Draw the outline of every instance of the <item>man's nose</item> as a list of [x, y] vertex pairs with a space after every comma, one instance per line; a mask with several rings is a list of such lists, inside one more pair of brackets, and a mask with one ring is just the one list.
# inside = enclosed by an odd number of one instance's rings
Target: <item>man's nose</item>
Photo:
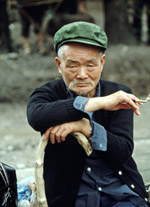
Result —
[[79, 72], [78, 70], [77, 78], [82, 79], [86, 79], [88, 77], [87, 72], [85, 67], [80, 67]]

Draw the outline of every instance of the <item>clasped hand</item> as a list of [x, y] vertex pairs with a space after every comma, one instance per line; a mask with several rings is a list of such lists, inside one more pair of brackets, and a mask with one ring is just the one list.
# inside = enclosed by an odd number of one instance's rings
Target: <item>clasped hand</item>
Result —
[[44, 134], [43, 137], [44, 141], [45, 140], [49, 138], [50, 138], [50, 141], [53, 145], [56, 141], [57, 143], [64, 142], [68, 134], [70, 134], [74, 132], [80, 132], [86, 136], [91, 133], [91, 128], [90, 121], [88, 119], [84, 118], [80, 119], [82, 120], [71, 122], [65, 123], [52, 127], [48, 128]]

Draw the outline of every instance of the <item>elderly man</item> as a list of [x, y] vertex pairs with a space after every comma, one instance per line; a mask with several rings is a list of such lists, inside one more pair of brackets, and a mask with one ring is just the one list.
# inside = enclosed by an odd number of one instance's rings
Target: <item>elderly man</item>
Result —
[[[146, 207], [147, 196], [141, 176], [132, 157], [133, 147], [133, 110], [136, 115], [140, 115], [139, 108], [137, 102], [138, 98], [133, 95], [128, 87], [121, 84], [100, 79], [106, 57], [104, 53], [107, 47], [107, 37], [104, 31], [98, 26], [92, 23], [82, 22], [75, 22], [66, 25], [57, 31], [54, 37], [54, 47], [57, 54], [55, 60], [59, 73], [62, 75], [62, 79], [52, 81], [34, 90], [29, 100], [27, 111], [28, 120], [31, 126], [36, 130], [41, 132], [45, 139], [49, 139], [45, 152], [44, 163], [44, 174], [46, 195], [49, 207], [122, 207], [133, 207], [137, 206], [142, 207]], [[85, 135], [92, 145], [93, 151], [91, 155], [87, 156], [82, 147], [72, 135], [73, 132], [80, 132]]]

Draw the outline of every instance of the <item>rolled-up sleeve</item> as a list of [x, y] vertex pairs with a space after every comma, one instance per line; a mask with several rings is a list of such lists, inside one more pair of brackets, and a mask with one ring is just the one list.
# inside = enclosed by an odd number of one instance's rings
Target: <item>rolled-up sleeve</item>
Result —
[[88, 101], [90, 99], [85, 97], [79, 96], [77, 96], [73, 104], [74, 108], [76, 108], [76, 109], [81, 111], [89, 115], [90, 119], [92, 118], [93, 112], [85, 112], [85, 105]]
[[78, 95], [73, 104], [74, 108], [76, 108], [76, 109], [81, 111], [85, 113], [89, 116], [92, 128], [92, 142], [91, 140], [92, 148], [95, 150], [102, 151], [106, 151], [107, 149], [107, 135], [106, 131], [103, 126], [99, 124], [92, 120], [93, 112], [85, 112], [85, 105], [88, 101], [90, 99], [85, 97], [79, 96]]
[[101, 125], [99, 124], [94, 121], [92, 121], [92, 126], [93, 134], [91, 144], [92, 142], [92, 147], [94, 150], [103, 151], [107, 151], [107, 134], [105, 128]]

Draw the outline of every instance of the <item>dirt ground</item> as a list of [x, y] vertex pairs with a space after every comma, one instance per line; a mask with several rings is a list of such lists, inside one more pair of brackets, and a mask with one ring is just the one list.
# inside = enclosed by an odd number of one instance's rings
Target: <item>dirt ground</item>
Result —
[[[45, 41], [44, 43], [47, 50], [47, 53], [44, 57], [37, 53], [36, 46], [36, 40], [31, 27], [31, 34], [30, 41], [32, 48], [32, 52], [30, 56], [24, 56], [22, 50], [20, 31], [20, 22], [14, 22], [11, 26], [11, 31], [13, 40], [13, 44], [16, 50], [14, 54], [0, 54], [0, 156], [0, 160], [16, 168], [18, 181], [28, 175], [33, 175], [35, 152], [40, 138], [40, 134], [32, 130], [28, 124], [26, 118], [26, 104], [29, 97], [34, 88], [48, 81], [59, 77], [54, 61], [55, 54], [52, 45], [53, 37], [45, 37]], [[146, 97], [150, 91], [150, 47], [144, 44], [138, 45], [110, 45], [106, 54], [107, 58], [104, 70], [102, 77], [106, 79], [123, 83], [131, 87], [134, 93], [141, 98]], [[134, 156], [139, 166], [139, 168], [144, 178], [145, 182], [150, 182], [150, 162], [148, 158], [150, 154], [149, 152], [150, 142], [150, 128], [149, 124], [150, 112], [150, 104], [145, 104], [141, 109], [142, 115], [139, 117], [135, 117], [135, 128], [134, 132], [135, 136], [135, 149]], [[102, 10], [102, 4], [90, 6], [91, 15], [96, 19], [96, 23], [100, 25], [104, 25], [103, 17], [103, 13], [95, 12], [96, 11]]]

